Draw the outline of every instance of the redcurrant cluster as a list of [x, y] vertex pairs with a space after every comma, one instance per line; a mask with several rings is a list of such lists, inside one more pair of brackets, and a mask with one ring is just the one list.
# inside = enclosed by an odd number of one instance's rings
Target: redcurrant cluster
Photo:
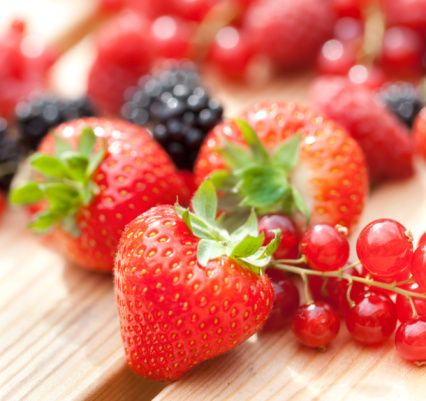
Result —
[[[405, 359], [420, 365], [426, 362], [426, 235], [422, 236], [415, 251], [411, 232], [398, 222], [391, 219], [378, 219], [365, 226], [357, 238], [356, 249], [359, 261], [348, 264], [350, 248], [347, 238], [347, 230], [340, 226], [333, 227], [328, 224], [317, 224], [306, 230], [301, 237], [299, 247], [293, 245], [291, 257], [277, 260], [266, 272], [272, 281], [276, 294], [273, 311], [264, 329], [275, 329], [291, 323], [292, 330], [299, 341], [308, 347], [323, 348], [337, 336], [340, 328], [340, 319], [343, 319], [349, 332], [355, 340], [366, 345], [379, 345], [391, 337], [400, 321], [395, 336], [395, 346], [400, 355]], [[284, 217], [280, 216], [274, 219], [275, 225], [270, 223], [266, 229], [279, 228], [283, 233], [283, 239], [289, 243], [298, 243], [297, 233]], [[299, 307], [299, 293], [292, 276], [287, 273], [301, 275], [304, 286], [305, 303]], [[295, 249], [300, 249], [301, 254], [298, 259], [292, 259]], [[259, 227], [265, 229], [261, 219]]]

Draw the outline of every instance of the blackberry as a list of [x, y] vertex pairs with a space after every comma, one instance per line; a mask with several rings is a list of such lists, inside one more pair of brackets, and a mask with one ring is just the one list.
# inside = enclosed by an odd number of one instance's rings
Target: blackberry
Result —
[[8, 130], [8, 126], [6, 120], [0, 117], [0, 191], [7, 193], [9, 190], [11, 182], [18, 167], [19, 162], [22, 154], [21, 149], [18, 142], [11, 137]]
[[387, 106], [404, 124], [410, 128], [412, 128], [415, 118], [424, 105], [418, 92], [412, 84], [405, 82], [397, 82], [399, 83], [394, 83], [387, 86], [380, 91], [380, 96]]
[[15, 116], [21, 144], [28, 151], [32, 151], [36, 150], [42, 140], [50, 129], [61, 123], [82, 117], [87, 117], [96, 115], [95, 111], [88, 99], [82, 98], [67, 100], [61, 99], [51, 94], [45, 93], [39, 96], [34, 97], [22, 102], [18, 103], [15, 110]]
[[121, 109], [123, 118], [138, 125], [147, 125], [151, 127], [153, 137], [168, 153], [175, 164], [178, 168], [192, 170], [200, 148], [208, 132], [218, 123], [222, 121], [223, 109], [219, 101], [211, 97], [203, 86], [195, 64], [187, 62], [172, 62], [161, 69], [156, 70], [151, 74], [141, 77], [137, 87], [127, 88], [125, 95], [125, 101]]

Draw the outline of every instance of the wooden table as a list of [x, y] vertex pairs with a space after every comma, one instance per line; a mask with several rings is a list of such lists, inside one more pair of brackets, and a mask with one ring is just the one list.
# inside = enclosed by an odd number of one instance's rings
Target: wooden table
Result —
[[[426, 398], [426, 370], [405, 363], [396, 353], [391, 338], [383, 347], [367, 348], [352, 340], [344, 328], [324, 354], [300, 346], [288, 329], [273, 333], [260, 333], [235, 349], [197, 368], [177, 383], [168, 385], [147, 381], [134, 374], [125, 363], [113, 293], [112, 277], [88, 272], [66, 262], [25, 229], [25, 216], [20, 210], [10, 209], [0, 223], [0, 401], [29, 400], [132, 400], [194, 401], [205, 400], [361, 400], [418, 400]], [[97, 21], [91, 17], [94, 3], [85, 0], [16, 0], [11, 4], [1, 4], [0, 29], [4, 29], [11, 16], [22, 15], [29, 20], [29, 29], [67, 47], [70, 39], [79, 38], [82, 32], [72, 28], [81, 25], [79, 21], [86, 20], [86, 28]], [[408, 181], [383, 185], [372, 193], [359, 227], [378, 217], [392, 217], [411, 229], [417, 238], [426, 228], [426, 166], [418, 160], [416, 177]], [[287, 99], [304, 102], [312, 74], [283, 77], [257, 89], [215, 82], [216, 93], [224, 102], [230, 116], [254, 100], [268, 99]], [[90, 35], [83, 38], [62, 57], [53, 71], [53, 85], [61, 93], [69, 96], [84, 93], [87, 70], [93, 57], [93, 45]], [[73, 38], [67, 32], [73, 32]]]

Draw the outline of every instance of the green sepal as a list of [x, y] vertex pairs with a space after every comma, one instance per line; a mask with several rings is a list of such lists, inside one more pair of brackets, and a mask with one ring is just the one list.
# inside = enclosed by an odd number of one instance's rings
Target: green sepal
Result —
[[292, 171], [296, 167], [299, 157], [300, 152], [301, 132], [298, 132], [293, 136], [289, 138], [277, 147], [272, 158], [272, 162], [275, 166], [279, 166], [286, 171]]
[[201, 184], [199, 188], [194, 195], [192, 204], [194, 211], [200, 218], [205, 220], [210, 223], [214, 223], [216, 217], [218, 201], [217, 199], [215, 187], [212, 181], [208, 179]]
[[21, 187], [11, 190], [9, 197], [9, 201], [13, 204], [26, 204], [38, 202], [44, 198], [44, 192], [40, 189], [38, 183], [32, 182]]
[[254, 160], [249, 150], [245, 148], [228, 141], [224, 138], [221, 138], [224, 148], [214, 148], [222, 156], [226, 163], [230, 168], [234, 170], [254, 163]]
[[232, 191], [235, 187], [238, 181], [236, 177], [228, 171], [224, 170], [216, 170], [209, 178], [213, 183], [216, 188], [221, 188], [221, 190], [226, 191]]
[[251, 256], [257, 252], [263, 243], [264, 239], [264, 234], [256, 237], [248, 235], [233, 247], [231, 252], [229, 255], [230, 257], [239, 258], [245, 258]]
[[55, 141], [54, 155], [36, 153], [30, 157], [31, 166], [38, 172], [37, 182], [32, 182], [11, 191], [10, 198], [11, 203], [21, 204], [38, 202], [45, 199], [48, 203], [47, 210], [35, 216], [29, 226], [38, 232], [46, 231], [54, 224], [61, 223], [64, 229], [77, 236], [79, 231], [74, 216], [77, 211], [91, 203], [93, 199], [99, 192], [99, 188], [92, 180], [92, 175], [104, 159], [107, 149], [107, 143], [105, 138], [100, 138], [102, 146], [97, 146], [97, 138], [92, 128], [84, 127], [79, 138], [77, 149], [74, 149], [70, 142], [51, 131]]
[[217, 241], [208, 239], [201, 239], [197, 247], [197, 259], [200, 265], [205, 267], [210, 260], [213, 260], [223, 255], [226, 255], [226, 247], [221, 243]]
[[305, 216], [306, 220], [306, 227], [309, 223], [310, 219], [310, 214], [309, 210], [302, 197], [295, 187], [292, 187], [292, 194], [293, 204], [296, 210], [303, 214]]
[[62, 179], [65, 178], [69, 178], [69, 176], [66, 165], [59, 159], [53, 156], [48, 155], [39, 153], [34, 153], [30, 158], [31, 166], [39, 172], [46, 176], [54, 177]]

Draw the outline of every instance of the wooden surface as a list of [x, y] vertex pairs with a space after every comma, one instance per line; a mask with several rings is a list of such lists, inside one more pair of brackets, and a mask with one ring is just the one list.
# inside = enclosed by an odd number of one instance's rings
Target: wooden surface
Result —
[[[326, 352], [320, 353], [300, 346], [288, 329], [274, 333], [260, 333], [230, 352], [204, 364], [176, 383], [168, 385], [146, 381], [132, 373], [125, 363], [113, 293], [112, 277], [88, 272], [66, 263], [62, 257], [52, 252], [38, 239], [26, 231], [24, 213], [17, 210], [9, 210], [0, 223], [0, 401], [29, 400], [124, 400], [187, 401], [194, 400], [361, 400], [422, 400], [426, 391], [426, 370], [404, 363], [394, 351], [392, 338], [382, 347], [369, 348], [356, 344], [344, 328]], [[423, 162], [417, 162], [417, 176], [407, 182], [384, 185], [371, 195], [359, 228], [373, 219], [381, 217], [393, 217], [411, 229], [417, 238], [426, 228], [426, 169]], [[72, 26], [82, 19], [90, 20], [92, 3], [87, 0], [19, 0], [7, 5], [1, 0], [0, 29], [13, 16], [21, 14], [29, 18], [31, 31], [40, 33], [53, 42], [66, 43], [64, 32], [79, 34]], [[258, 88], [251, 89], [217, 82], [214, 90], [224, 102], [230, 116], [256, 99], [288, 99], [304, 102], [311, 75], [285, 77]], [[53, 83], [59, 92], [69, 95], [84, 93], [86, 72], [93, 57], [91, 36], [85, 38], [67, 52], [54, 68]], [[55, 10], [56, 18], [51, 18], [51, 10]]]

